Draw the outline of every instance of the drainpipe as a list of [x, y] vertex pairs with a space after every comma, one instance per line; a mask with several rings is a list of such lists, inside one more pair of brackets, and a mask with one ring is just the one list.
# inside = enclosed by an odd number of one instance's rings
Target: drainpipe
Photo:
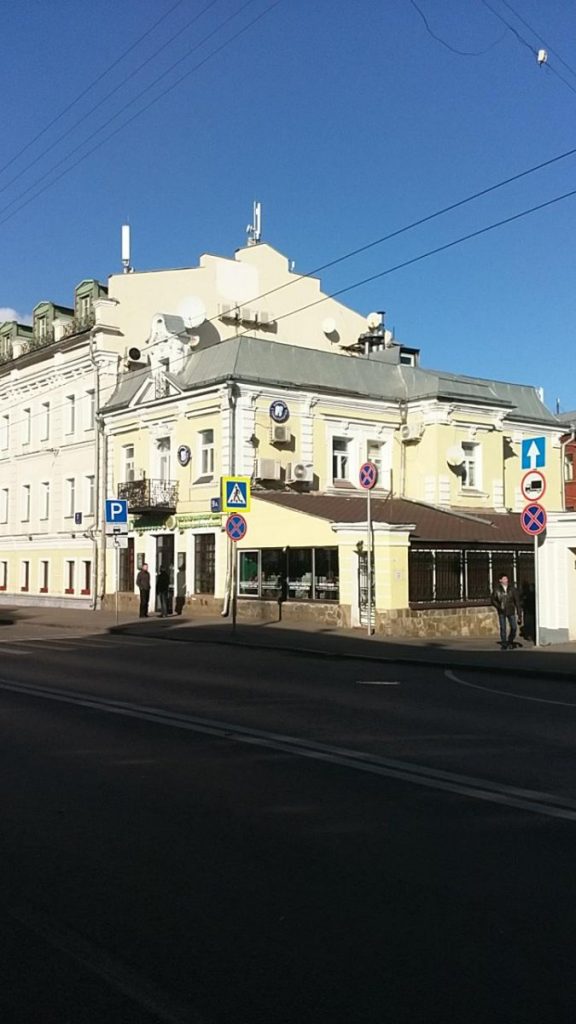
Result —
[[98, 610], [98, 596], [100, 592], [100, 570], [103, 561], [105, 565], [105, 551], [102, 560], [99, 556], [98, 535], [102, 527], [102, 509], [103, 503], [100, 492], [101, 486], [101, 475], [100, 471], [103, 423], [99, 412], [100, 406], [100, 388], [99, 369], [94, 350], [94, 337], [91, 331], [89, 345], [89, 357], [94, 370], [95, 388], [94, 454], [95, 462], [95, 516], [92, 531], [93, 553], [92, 586], [92, 610]]
[[[229, 412], [229, 458], [228, 475], [234, 475], [236, 468], [236, 416], [238, 392], [237, 385], [230, 380], [227, 384], [227, 393]], [[234, 555], [234, 542], [229, 538], [227, 548], [227, 570], [225, 586], [224, 603], [221, 614], [223, 618], [228, 616], [232, 602], [234, 581], [233, 563]]]
[[561, 471], [562, 493], [562, 511], [566, 511], [566, 485], [565, 462], [565, 452], [567, 445], [576, 442], [576, 423], [569, 423], [569, 433], [567, 436], [565, 441], [561, 441]]

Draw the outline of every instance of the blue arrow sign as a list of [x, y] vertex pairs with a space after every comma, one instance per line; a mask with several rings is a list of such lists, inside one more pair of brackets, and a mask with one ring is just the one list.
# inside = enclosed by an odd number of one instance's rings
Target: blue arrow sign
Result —
[[521, 465], [522, 469], [537, 469], [544, 468], [546, 461], [546, 437], [535, 437], [522, 440], [521, 453]]

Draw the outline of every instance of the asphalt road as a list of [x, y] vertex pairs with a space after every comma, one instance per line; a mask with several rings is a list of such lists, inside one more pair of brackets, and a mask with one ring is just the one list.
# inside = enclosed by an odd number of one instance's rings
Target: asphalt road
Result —
[[137, 638], [86, 638], [0, 643], [1, 929], [3, 960], [0, 1013], [5, 1024], [125, 1024], [169, 1021], [208, 1024], [384, 1024], [574, 1021], [575, 1011], [574, 933], [576, 841], [576, 687], [566, 683], [503, 678], [478, 674], [297, 656]]

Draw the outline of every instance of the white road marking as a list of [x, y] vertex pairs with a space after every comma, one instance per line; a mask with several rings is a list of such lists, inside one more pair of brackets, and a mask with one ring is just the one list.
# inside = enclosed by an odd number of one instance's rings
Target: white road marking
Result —
[[375, 681], [357, 680], [357, 685], [380, 686], [397, 686], [401, 684], [396, 681]]
[[52, 918], [29, 906], [14, 904], [9, 898], [7, 903], [2, 905], [2, 909], [18, 922], [40, 937], [51, 946], [78, 962], [94, 974], [105, 980], [111, 987], [151, 1014], [164, 1024], [203, 1024], [203, 1019], [188, 1006], [178, 1006], [170, 995], [158, 989], [144, 977], [78, 933], [63, 925], [55, 924]]
[[516, 694], [498, 689], [479, 685], [465, 680], [456, 675], [452, 670], [445, 670], [445, 675], [459, 685], [495, 694], [520, 700], [554, 705], [568, 707], [576, 707], [576, 703], [555, 700], [520, 694]]
[[264, 748], [418, 785], [535, 813], [576, 822], [576, 801], [566, 797], [502, 784], [489, 780], [461, 775], [451, 772], [349, 749], [335, 747], [298, 738], [148, 706], [101, 698], [86, 694], [0, 679], [0, 689], [124, 717], [133, 718]]

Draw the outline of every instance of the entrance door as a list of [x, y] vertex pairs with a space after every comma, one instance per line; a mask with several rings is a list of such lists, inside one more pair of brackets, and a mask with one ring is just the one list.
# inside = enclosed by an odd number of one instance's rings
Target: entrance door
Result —
[[[173, 610], [174, 588], [174, 560], [175, 540], [173, 534], [164, 534], [156, 536], [156, 562], [155, 569], [156, 575], [162, 567], [168, 572], [170, 579], [170, 586], [168, 594], [168, 613], [171, 614]], [[158, 597], [156, 594], [156, 611], [160, 611], [159, 606]]]
[[215, 534], [197, 534], [195, 538], [194, 565], [194, 590], [196, 594], [214, 594], [215, 586]]

